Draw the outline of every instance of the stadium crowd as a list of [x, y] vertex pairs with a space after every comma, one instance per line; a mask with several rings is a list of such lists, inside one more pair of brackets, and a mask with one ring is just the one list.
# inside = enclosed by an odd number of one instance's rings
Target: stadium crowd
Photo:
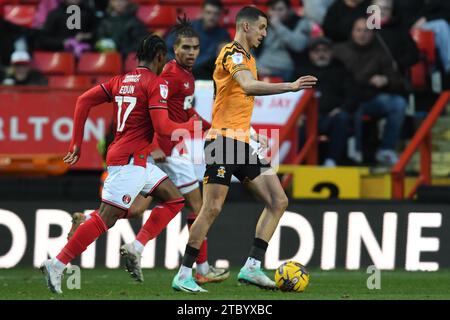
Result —
[[[175, 9], [174, 20], [185, 12], [193, 21], [193, 25], [200, 37], [200, 55], [193, 70], [196, 79], [211, 79], [215, 60], [222, 46], [232, 39], [235, 31], [228, 21], [233, 21], [233, 8], [252, 3], [265, 10], [269, 19], [267, 37], [256, 52], [259, 76], [270, 81], [291, 81], [300, 75], [311, 74], [320, 79], [315, 93], [319, 101], [319, 133], [324, 146], [321, 150], [321, 164], [330, 167], [338, 165], [367, 163], [369, 157], [364, 147], [368, 134], [378, 135], [378, 120], [383, 120], [381, 139], [373, 152], [374, 162], [391, 167], [398, 159], [397, 151], [405, 134], [405, 126], [413, 126], [407, 119], [408, 109], [412, 95], [437, 92], [450, 88], [450, 1], [444, 0], [302, 0], [226, 1], [214, 0], [196, 1], [142, 0], [138, 1], [122, 0], [42, 0], [32, 2], [36, 7], [28, 24], [16, 21], [1, 8], [0, 25], [0, 83], [7, 85], [48, 85], [48, 80], [33, 59], [34, 53], [42, 51], [70, 52], [78, 62], [86, 52], [118, 52], [125, 66], [133, 55], [140, 40], [150, 31], [165, 37], [170, 50], [174, 40], [169, 26], [158, 23], [152, 26], [155, 16], [168, 17], [166, 12], [147, 12], [142, 9], [158, 3]], [[430, 50], [428, 44], [421, 44], [420, 30], [432, 32], [437, 55], [434, 61], [427, 54]], [[80, 6], [81, 20], [76, 28], [68, 28], [68, 8], [72, 5]], [[374, 21], [369, 17], [367, 7], [375, 4], [381, 13], [380, 28], [367, 28]], [[350, 136], [355, 136], [353, 152], [347, 153]], [[13, 2], [30, 6], [30, 0]], [[417, 75], [420, 65], [425, 71]], [[377, 130], [368, 130], [370, 126], [375, 126]], [[436, 84], [436, 73], [440, 83]]]

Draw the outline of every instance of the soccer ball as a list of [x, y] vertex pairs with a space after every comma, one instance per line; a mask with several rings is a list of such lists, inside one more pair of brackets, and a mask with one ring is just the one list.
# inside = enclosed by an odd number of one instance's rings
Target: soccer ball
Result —
[[308, 286], [310, 277], [309, 273], [303, 265], [297, 262], [293, 261], [287, 261], [278, 267], [275, 272], [275, 281], [278, 288], [282, 291], [299, 292], [303, 292], [306, 288]]

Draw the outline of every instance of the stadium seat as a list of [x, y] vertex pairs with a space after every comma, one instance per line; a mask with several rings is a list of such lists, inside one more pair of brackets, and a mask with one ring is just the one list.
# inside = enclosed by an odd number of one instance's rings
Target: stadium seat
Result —
[[185, 5], [189, 6], [193, 5], [201, 7], [202, 4], [204, 0], [159, 0], [159, 3], [162, 4], [180, 5], [185, 6]]
[[180, 17], [181, 16], [184, 14], [191, 20], [195, 20], [199, 18], [201, 14], [202, 10], [203, 9], [199, 6], [194, 6], [190, 5], [192, 6], [187, 6], [179, 7], [177, 11], [177, 13]]
[[411, 67], [410, 72], [410, 78], [412, 87], [416, 90], [422, 90], [426, 89], [427, 85], [427, 73], [428, 75], [426, 63], [422, 62], [419, 62]]
[[4, 19], [18, 25], [26, 27], [31, 27], [36, 13], [36, 6], [32, 5], [4, 5]]
[[120, 54], [116, 52], [97, 53], [91, 52], [86, 52], [81, 55], [78, 65], [77, 72], [78, 74], [93, 75], [117, 75], [122, 73], [122, 62]]
[[222, 0], [223, 5], [226, 7], [232, 5], [238, 5], [242, 6], [247, 5], [251, 5], [253, 4], [253, 0]]
[[75, 70], [75, 60], [73, 54], [68, 52], [50, 52], [38, 51], [33, 54], [33, 67], [40, 71], [46, 75], [69, 75], [74, 74]]
[[146, 25], [151, 28], [158, 27], [171, 27], [176, 23], [177, 19], [177, 11], [176, 6], [166, 5], [143, 5], [138, 8], [137, 17]]
[[125, 72], [129, 72], [136, 68], [138, 64], [136, 57], [136, 53], [134, 52], [130, 53], [129, 53], [126, 59], [125, 64]]
[[227, 29], [227, 30], [229, 34], [231, 39], [234, 39], [236, 32], [236, 28], [234, 27], [230, 27], [228, 28]]
[[411, 34], [418, 48], [421, 53], [425, 54], [428, 64], [434, 64], [436, 60], [436, 51], [434, 34], [432, 31], [424, 30], [413, 28], [411, 30]]
[[422, 57], [420, 61], [415, 65], [411, 67], [410, 71], [410, 75], [411, 83], [414, 89], [419, 90], [424, 90], [427, 88], [428, 78], [429, 71], [436, 61], [436, 51], [434, 33], [431, 31], [416, 29], [411, 29], [411, 34], [420, 52]]
[[281, 83], [285, 81], [280, 77], [272, 76], [265, 76], [261, 78], [261, 82], [262, 81], [270, 83]]
[[48, 84], [50, 88], [67, 89], [84, 89], [89, 88], [92, 84], [91, 78], [89, 76], [77, 75], [70, 75], [68, 76], [52, 76], [48, 77], [49, 82]]
[[225, 14], [223, 17], [223, 22], [222, 22], [225, 27], [234, 27], [235, 25], [235, 19], [237, 14], [242, 8], [242, 6], [229, 6], [225, 8]]

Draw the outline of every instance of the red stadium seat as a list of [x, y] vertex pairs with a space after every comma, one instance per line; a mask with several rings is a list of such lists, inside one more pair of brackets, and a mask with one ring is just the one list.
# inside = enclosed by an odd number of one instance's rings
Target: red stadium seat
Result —
[[75, 60], [73, 54], [68, 52], [46, 52], [40, 51], [33, 53], [33, 66], [38, 70], [47, 75], [69, 75], [74, 74], [75, 70]]
[[417, 90], [422, 90], [426, 89], [427, 85], [427, 67], [425, 63], [424, 62], [420, 62], [411, 67], [410, 72], [411, 83], [413, 88]]
[[178, 16], [183, 16], [183, 14], [186, 14], [187, 18], [189, 18], [191, 21], [200, 18], [201, 12], [202, 12], [202, 8], [199, 6], [194, 6], [190, 5], [192, 6], [187, 6], [179, 7], [177, 11]]
[[170, 27], [174, 25], [177, 20], [177, 10], [175, 6], [167, 5], [145, 5], [140, 6], [137, 12], [137, 17], [146, 25], [150, 27]]
[[91, 78], [89, 76], [72, 75], [68, 76], [51, 76], [47, 79], [49, 79], [49, 88], [71, 89], [83, 89], [88, 88], [93, 85], [92, 84]]
[[18, 25], [26, 27], [31, 27], [36, 13], [36, 6], [32, 5], [5, 5], [4, 10], [4, 19]]
[[125, 64], [125, 72], [129, 72], [136, 68], [138, 64], [138, 62], [136, 58], [136, 53], [134, 52], [130, 53], [129, 53], [126, 59]]
[[223, 25], [226, 27], [234, 27], [235, 25], [235, 19], [237, 14], [242, 8], [242, 6], [230, 6], [225, 8], [225, 14], [223, 18]]
[[231, 39], [234, 39], [236, 32], [236, 28], [234, 27], [231, 27], [227, 28], [227, 30]]
[[232, 5], [241, 5], [239, 6], [251, 5], [253, 4], [253, 0], [222, 0], [223, 5], [226, 7]]
[[77, 71], [79, 74], [94, 75], [117, 75], [122, 73], [122, 62], [120, 54], [116, 52], [97, 53], [91, 52], [86, 52], [81, 55], [78, 65]]
[[162, 4], [180, 5], [184, 6], [186, 5], [191, 6], [189, 5], [201, 6], [202, 5], [204, 0], [159, 0], [159, 3]]
[[280, 77], [272, 76], [265, 76], [261, 78], [261, 82], [262, 81], [270, 83], [281, 83], [285, 81]]
[[428, 64], [434, 64], [436, 60], [436, 51], [434, 34], [432, 31], [416, 29], [411, 29], [411, 34], [418, 47], [419, 51], [426, 55]]

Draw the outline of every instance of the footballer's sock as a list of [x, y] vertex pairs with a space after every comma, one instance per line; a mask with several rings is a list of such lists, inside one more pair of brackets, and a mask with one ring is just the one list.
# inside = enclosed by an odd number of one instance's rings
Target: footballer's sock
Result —
[[144, 247], [147, 243], [147, 242], [159, 235], [161, 232], [174, 217], [181, 211], [184, 206], [184, 198], [180, 198], [171, 201], [160, 204], [153, 208], [150, 216], [141, 229], [137, 235], [136, 240], [139, 241]]
[[72, 260], [86, 250], [86, 248], [98, 238], [102, 234], [108, 230], [108, 228], [102, 219], [98, 214], [96, 210], [95, 212], [91, 214], [91, 219], [81, 224], [75, 232], [71, 239], [67, 243], [65, 246], [57, 256], [57, 260], [63, 264], [66, 265]]
[[208, 274], [209, 270], [210, 267], [208, 262], [206, 261], [204, 262], [199, 264], [198, 261], [196, 267], [196, 272], [201, 275], [204, 276], [207, 274]]
[[186, 247], [184, 257], [183, 255], [182, 265], [179, 271], [179, 277], [180, 279], [184, 279], [190, 277], [192, 277], [192, 267], [194, 263], [197, 258], [199, 251], [199, 249], [197, 249], [187, 244]]
[[140, 254], [142, 254], [143, 251], [145, 246], [139, 241], [138, 240], [134, 240], [133, 245], [134, 249]]
[[259, 269], [261, 266], [261, 262], [263, 259], [269, 243], [259, 238], [255, 238], [245, 265], [246, 268], [251, 270], [255, 269]]
[[[199, 252], [198, 257], [196, 261], [197, 265], [197, 272], [198, 270], [198, 265], [200, 265], [206, 263], [208, 269], [205, 273], [201, 273], [202, 275], [206, 274], [207, 273], [209, 269], [209, 265], [207, 263], [208, 258], [207, 251], [207, 238], [205, 238], [199, 250]], [[191, 227], [195, 220], [197, 216], [196, 214], [192, 213], [190, 213], [187, 218], [187, 223], [189, 231]]]

